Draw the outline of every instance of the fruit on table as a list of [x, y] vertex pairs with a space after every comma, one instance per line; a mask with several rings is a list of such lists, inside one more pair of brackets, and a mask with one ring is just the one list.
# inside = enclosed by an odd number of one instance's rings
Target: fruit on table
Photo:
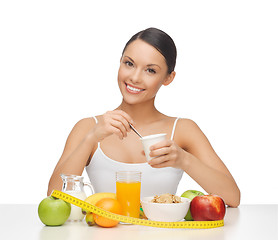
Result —
[[192, 216], [195, 221], [208, 221], [221, 220], [225, 217], [226, 208], [224, 200], [220, 197], [216, 195], [204, 195], [202, 196], [197, 196], [191, 201], [190, 206]]
[[[117, 214], [122, 214], [122, 208], [120, 204], [116, 199], [110, 198], [104, 198], [100, 200], [94, 205], [96, 206], [110, 212]], [[102, 227], [113, 227], [117, 225], [119, 221], [109, 219], [98, 215], [93, 213], [93, 217], [96, 224]]]
[[64, 224], [68, 218], [70, 214], [71, 210], [71, 205], [68, 203], [60, 199], [50, 196], [51, 197], [44, 198], [40, 203], [38, 207], [38, 214], [40, 219], [45, 225], [52, 226], [58, 226]]
[[92, 212], [88, 212], [86, 215], [86, 219], [85, 217], [86, 223], [90, 226], [96, 225], [95, 224], [95, 222], [93, 217], [93, 213]]
[[[196, 190], [188, 190], [184, 192], [181, 196], [182, 197], [188, 198], [188, 199], [192, 200], [194, 197], [203, 195], [205, 194], [201, 192]], [[190, 221], [194, 220], [193, 219], [190, 211], [190, 207], [185, 217], [185, 220]]]
[[143, 207], [140, 207], [139, 218], [142, 219], [148, 219], [145, 214], [142, 208]]
[[[111, 198], [116, 199], [116, 195], [115, 193], [105, 192], [98, 192], [100, 193], [96, 193], [91, 195], [84, 200], [84, 201], [89, 203], [93, 205], [94, 205], [100, 200], [104, 198]], [[82, 208], [82, 212], [85, 216], [87, 213], [87, 211], [83, 209]]]

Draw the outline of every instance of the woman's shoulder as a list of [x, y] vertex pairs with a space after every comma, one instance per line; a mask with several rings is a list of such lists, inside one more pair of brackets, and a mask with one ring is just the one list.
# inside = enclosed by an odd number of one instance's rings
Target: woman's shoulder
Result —
[[165, 116], [162, 120], [164, 123], [168, 125], [168, 124], [172, 125], [174, 122], [176, 125], [176, 129], [179, 131], [183, 131], [183, 132], [193, 128], [198, 128], [198, 126], [192, 119], [186, 118], [177, 117], [171, 116]]
[[192, 140], [201, 135], [203, 135], [203, 134], [196, 122], [191, 119], [185, 118], [179, 118], [177, 124], [175, 134], [175, 141], [181, 145], [188, 145]]
[[193, 119], [183, 118], [178, 118], [178, 125], [179, 127], [184, 129], [185, 128], [193, 128], [198, 127], [198, 126], [195, 121], [191, 120]]
[[194, 120], [186, 118], [179, 118], [177, 125], [177, 128], [179, 132], [184, 133], [186, 132], [187, 135], [203, 134], [202, 131], [198, 125]]
[[96, 122], [95, 118], [93, 117], [86, 117], [81, 119], [74, 125], [73, 130], [74, 132], [74, 130], [81, 131], [79, 130], [83, 131], [81, 130], [87, 131], [91, 129], [95, 126]]

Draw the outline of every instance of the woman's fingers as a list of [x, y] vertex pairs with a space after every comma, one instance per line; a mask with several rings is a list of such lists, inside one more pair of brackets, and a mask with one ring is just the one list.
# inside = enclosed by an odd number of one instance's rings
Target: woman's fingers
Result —
[[168, 161], [167, 161], [154, 165], [150, 165], [154, 168], [161, 168], [168, 167], [172, 167], [171, 163]]
[[172, 167], [180, 167], [180, 163], [183, 157], [183, 152], [174, 142], [170, 140], [166, 140], [156, 144], [150, 147], [151, 151], [150, 156], [154, 158], [149, 161], [150, 166], [155, 167], [153, 168]]
[[115, 120], [111, 120], [110, 124], [112, 124], [110, 125], [114, 128], [113, 131], [114, 133], [118, 135], [121, 139], [127, 136], [127, 130], [123, 124], [119, 121]]
[[122, 139], [127, 136], [127, 132], [131, 131], [130, 130], [129, 122], [132, 122], [133, 124], [133, 121], [129, 115], [123, 111], [119, 110], [113, 110], [115, 111], [110, 111], [106, 113], [104, 118], [106, 123], [107, 124], [111, 126], [112, 126], [112, 132], [119, 136], [120, 139]]
[[171, 147], [173, 143], [171, 140], [164, 140], [160, 142], [155, 144], [150, 147], [150, 156], [152, 157], [156, 157], [162, 155], [169, 154], [171, 151], [172, 150]]
[[114, 110], [113, 112], [119, 115], [120, 115], [125, 118], [127, 122], [132, 123], [130, 124], [134, 125], [134, 122], [132, 118], [125, 112], [121, 110]]
[[164, 147], [170, 147], [173, 143], [173, 141], [171, 140], [166, 140], [168, 139], [161, 141], [155, 144], [150, 147], [150, 151], [151, 151]]
[[170, 167], [172, 165], [170, 160], [169, 159], [166, 155], [158, 157], [152, 159], [148, 162], [152, 168], [153, 167], [155, 168]]
[[125, 128], [125, 132], [127, 132], [131, 130], [129, 124], [129, 123], [126, 118], [120, 115], [114, 115], [113, 118], [114, 121], [118, 121], [118, 124], [117, 125], [121, 127], [123, 126]]

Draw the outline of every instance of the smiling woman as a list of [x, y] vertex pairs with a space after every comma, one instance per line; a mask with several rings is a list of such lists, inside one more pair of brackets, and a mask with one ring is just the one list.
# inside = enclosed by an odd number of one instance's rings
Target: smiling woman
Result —
[[[208, 140], [196, 123], [189, 119], [173, 117], [168, 116], [157, 110], [154, 103], [157, 93], [162, 85], [167, 86], [175, 79], [175, 69], [177, 51], [172, 38], [164, 32], [155, 28], [149, 28], [134, 35], [127, 43], [122, 53], [118, 75], [118, 83], [122, 96], [122, 101], [117, 108], [98, 116], [80, 120], [73, 128], [67, 140], [64, 151], [49, 181], [48, 195], [54, 189], [61, 189], [60, 173], [81, 175], [85, 167], [96, 192], [115, 192], [115, 173], [119, 171], [142, 171], [141, 197], [159, 195], [166, 193], [175, 194], [183, 173], [187, 174], [193, 179], [207, 192], [221, 196], [229, 206], [237, 207], [240, 202], [240, 192], [234, 179], [229, 171], [213, 149]], [[142, 153], [143, 148], [139, 138], [130, 128], [131, 123], [143, 136], [166, 132], [166, 139], [150, 147], [150, 154], [151, 160], [147, 162], [145, 157]]]
[[[173, 71], [168, 75], [168, 69], [167, 62], [161, 53], [155, 48], [151, 45], [140, 39], [131, 42], [126, 47], [122, 57], [120, 67], [118, 73], [118, 81], [119, 87], [125, 101], [134, 104], [140, 102], [144, 103], [149, 100], [153, 101], [159, 89], [163, 85], [167, 85], [171, 83], [175, 76], [175, 72]], [[137, 94], [134, 99], [133, 94]]]

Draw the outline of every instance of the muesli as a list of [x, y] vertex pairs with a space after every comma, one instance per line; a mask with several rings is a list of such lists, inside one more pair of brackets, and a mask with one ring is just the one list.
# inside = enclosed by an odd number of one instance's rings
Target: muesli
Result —
[[176, 196], [172, 194], [166, 193], [167, 194], [163, 194], [159, 196], [157, 194], [151, 201], [151, 202], [156, 203], [180, 203], [182, 202], [180, 197], [178, 196]]

